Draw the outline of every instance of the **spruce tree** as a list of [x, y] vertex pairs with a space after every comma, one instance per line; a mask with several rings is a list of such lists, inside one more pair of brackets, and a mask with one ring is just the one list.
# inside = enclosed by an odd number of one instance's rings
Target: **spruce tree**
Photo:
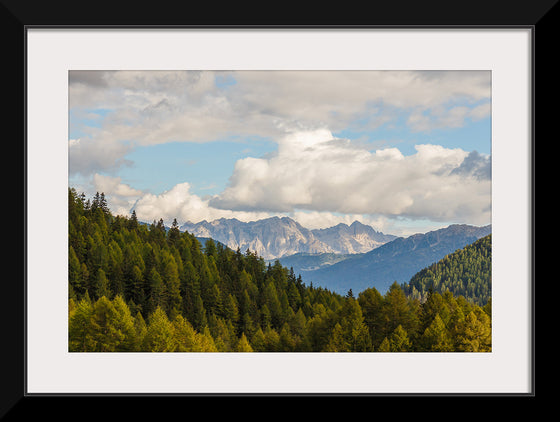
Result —
[[144, 350], [154, 352], [171, 352], [175, 351], [177, 344], [174, 337], [174, 328], [163, 309], [158, 306], [149, 318], [149, 322], [144, 342]]
[[173, 323], [173, 336], [175, 345], [175, 351], [180, 352], [190, 352], [195, 351], [197, 347], [196, 332], [190, 323], [180, 315], [177, 315]]
[[458, 348], [460, 351], [471, 352], [491, 352], [491, 328], [487, 317], [483, 317], [487, 314], [479, 314], [482, 318], [478, 318], [474, 311], [471, 311], [466, 317], [461, 330], [458, 335]]
[[69, 352], [86, 352], [93, 351], [95, 346], [95, 342], [93, 338], [92, 318], [93, 314], [93, 307], [88, 297], [84, 297], [79, 302], [69, 318], [69, 325], [68, 329], [69, 341]]
[[239, 352], [253, 352], [253, 350], [247, 339], [247, 338], [244, 333], [242, 333], [237, 344], [236, 350], [234, 351]]
[[112, 303], [117, 313], [117, 318], [115, 322], [115, 329], [121, 333], [123, 337], [119, 344], [116, 346], [115, 351], [124, 352], [132, 352], [135, 348], [135, 323], [134, 318], [131, 314], [129, 307], [121, 296], [117, 295], [113, 300]]
[[433, 352], [448, 352], [453, 351], [453, 346], [450, 335], [443, 321], [437, 313], [430, 324], [426, 329], [423, 334], [421, 341], [423, 350]]
[[328, 342], [324, 349], [325, 352], [346, 352], [350, 351], [350, 345], [345, 338], [344, 332], [342, 326], [337, 322], [332, 330], [332, 331]]
[[105, 297], [110, 299], [111, 293], [109, 286], [109, 282], [103, 269], [99, 269], [97, 273], [96, 283], [95, 288], [95, 293], [97, 298]]
[[134, 350], [140, 352], [144, 351], [144, 341], [147, 331], [147, 326], [143, 317], [139, 311], [134, 318], [134, 329], [135, 333], [134, 338]]
[[254, 351], [257, 352], [262, 352], [266, 351], [266, 341], [265, 336], [263, 330], [259, 327], [256, 331], [251, 338], [250, 344], [251, 344]]
[[74, 290], [76, 294], [82, 294], [84, 289], [83, 290], [82, 281], [81, 264], [72, 246], [69, 246], [68, 272], [68, 276], [69, 286]]
[[377, 352], [382, 352], [384, 353], [391, 352], [391, 344], [388, 338], [386, 337], [385, 337], [377, 349]]
[[120, 316], [113, 304], [107, 297], [103, 296], [97, 300], [93, 306], [92, 323], [92, 328], [93, 338], [95, 342], [95, 352], [112, 352], [116, 351], [125, 338], [125, 334], [119, 329]]
[[389, 339], [390, 347], [391, 352], [407, 352], [411, 351], [412, 345], [410, 341], [409, 337], [406, 331], [401, 324], [394, 330]]

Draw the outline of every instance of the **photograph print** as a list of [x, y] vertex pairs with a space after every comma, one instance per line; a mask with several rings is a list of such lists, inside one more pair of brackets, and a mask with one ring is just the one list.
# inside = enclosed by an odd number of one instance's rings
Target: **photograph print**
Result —
[[245, 70], [69, 70], [68, 77], [68, 352], [369, 352], [492, 352], [492, 313], [491, 70], [425, 70], [421, 71]]

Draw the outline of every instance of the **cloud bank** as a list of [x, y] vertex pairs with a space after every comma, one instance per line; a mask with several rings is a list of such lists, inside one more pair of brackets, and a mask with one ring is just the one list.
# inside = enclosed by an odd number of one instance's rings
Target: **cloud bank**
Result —
[[[71, 132], [78, 129], [84, 134], [70, 149], [70, 174], [90, 175], [98, 171], [110, 171], [128, 163], [124, 158], [134, 147], [169, 142], [207, 142], [234, 136], [256, 136], [277, 138], [287, 133], [327, 128], [334, 132], [347, 129], [359, 132], [369, 131], [387, 123], [395, 122], [399, 113], [405, 116], [405, 124], [413, 131], [425, 131], [445, 127], [460, 127], [468, 121], [487, 117], [490, 112], [490, 72], [468, 71], [250, 71], [228, 72], [196, 71], [69, 71], [69, 107], [78, 116], [103, 110], [103, 118], [93, 126], [78, 118], [70, 119]], [[232, 82], [223, 85], [224, 79]]]

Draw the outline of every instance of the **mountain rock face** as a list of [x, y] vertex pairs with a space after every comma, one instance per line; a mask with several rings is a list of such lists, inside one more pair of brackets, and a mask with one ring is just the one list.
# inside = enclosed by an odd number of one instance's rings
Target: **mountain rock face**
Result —
[[[366, 253], [350, 255], [332, 265], [316, 265], [314, 269], [307, 260], [307, 268], [299, 267], [303, 281], [308, 284], [312, 281], [314, 285], [323, 287], [341, 294], [346, 294], [350, 288], [356, 294], [370, 287], [374, 287], [383, 295], [394, 281], [401, 283], [408, 282], [412, 276], [422, 269], [441, 259], [447, 255], [491, 233], [491, 225], [481, 227], [466, 225], [452, 225], [448, 227], [423, 234], [416, 234], [405, 238], [399, 237]], [[293, 269], [298, 274], [298, 267]], [[279, 261], [284, 265], [283, 258]]]
[[342, 224], [326, 229], [310, 230], [304, 227], [289, 217], [271, 217], [271, 218], [250, 222], [242, 222], [236, 219], [219, 219], [211, 222], [203, 221], [195, 224], [188, 222], [181, 226], [180, 230], [189, 232], [198, 237], [209, 237], [221, 242], [234, 250], [238, 248], [244, 253], [247, 249], [255, 251], [266, 260], [270, 260], [298, 253], [318, 254], [323, 253], [333, 253], [348, 254], [369, 251], [397, 237], [378, 232], [369, 226], [356, 222], [350, 226]]
[[330, 228], [324, 229], [317, 229], [312, 231], [316, 238], [330, 246], [335, 252], [345, 254], [363, 253], [368, 252], [384, 244], [397, 238], [397, 236], [384, 234], [375, 230], [370, 226], [365, 225], [355, 220], [350, 226], [342, 223]]
[[243, 253], [248, 249], [256, 252], [265, 259], [273, 259], [281, 256], [288, 255], [302, 251], [312, 253], [331, 252], [332, 250], [325, 244], [317, 240], [310, 231], [291, 219], [287, 218], [274, 217], [253, 222], [242, 222], [236, 219], [221, 219], [210, 222], [204, 221], [194, 224], [188, 222], [181, 226], [181, 230], [191, 233], [198, 237], [209, 237], [221, 242], [235, 251], [238, 247]]

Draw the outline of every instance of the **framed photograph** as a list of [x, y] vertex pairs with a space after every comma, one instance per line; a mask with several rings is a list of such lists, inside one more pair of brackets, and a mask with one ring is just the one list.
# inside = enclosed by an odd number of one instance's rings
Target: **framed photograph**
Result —
[[534, 270], [533, 266], [534, 78], [534, 24], [503, 27], [425, 27], [349, 26], [343, 27], [221, 26], [95, 27], [25, 26], [26, 234], [24, 396], [201, 395], [327, 395], [372, 396], [503, 395], [534, 396]]

